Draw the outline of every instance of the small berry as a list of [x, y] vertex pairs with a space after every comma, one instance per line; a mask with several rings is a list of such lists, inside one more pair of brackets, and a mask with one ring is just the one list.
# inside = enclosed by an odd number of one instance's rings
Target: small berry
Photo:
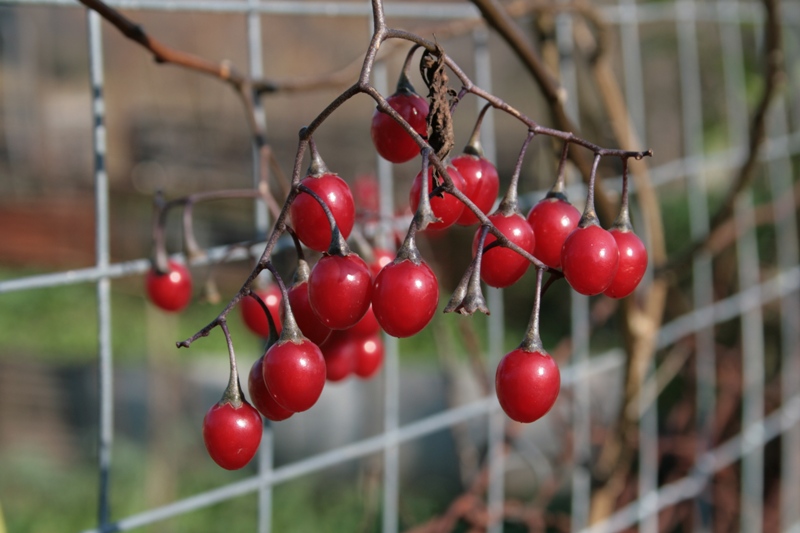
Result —
[[542, 351], [528, 351], [522, 348], [517, 348], [504, 356], [497, 368], [495, 381], [497, 396], [502, 408], [510, 418], [518, 422], [530, 423], [544, 416], [554, 404], [560, 389], [560, 372], [556, 363], [550, 355]]
[[254, 457], [260, 443], [262, 435], [262, 423], [261, 418], [257, 410], [244, 400], [239, 407], [235, 407], [229, 402], [225, 401], [213, 405], [205, 416], [203, 424], [203, 437], [208, 452], [212, 459], [220, 466], [228, 470], [235, 470], [243, 468]]

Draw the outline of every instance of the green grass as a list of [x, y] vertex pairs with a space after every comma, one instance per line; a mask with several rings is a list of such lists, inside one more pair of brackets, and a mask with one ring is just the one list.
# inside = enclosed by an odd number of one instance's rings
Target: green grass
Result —
[[[95, 360], [98, 349], [97, 300], [95, 283], [69, 285], [0, 294], [0, 344], [3, 348], [0, 357], [31, 357], [41, 361], [80, 363]], [[112, 306], [111, 310], [112, 348], [115, 361], [128, 362], [144, 359], [148, 352], [177, 350], [174, 343], [188, 337], [212, 320], [224, 305], [196, 302], [180, 314], [165, 313], [148, 304], [138, 291], [140, 279], [132, 278], [112, 282]], [[235, 317], [230, 320], [231, 331], [236, 338], [237, 351], [261, 351], [261, 341], [244, 329]], [[191, 352], [225, 349], [224, 343], [200, 339], [193, 350], [180, 350], [181, 357], [189, 357]], [[30, 272], [3, 271], [0, 276], [5, 279], [28, 276]]]

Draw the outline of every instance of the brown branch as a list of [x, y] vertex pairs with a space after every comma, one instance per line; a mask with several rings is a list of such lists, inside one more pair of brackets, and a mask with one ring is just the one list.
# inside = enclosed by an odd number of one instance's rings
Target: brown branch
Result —
[[[498, 0], [472, 0], [473, 4], [478, 8], [486, 21], [509, 45], [537, 82], [549, 106], [553, 120], [558, 128], [570, 132], [579, 130], [569, 117], [564, 106], [567, 96], [564, 90], [545, 66], [520, 27], [504, 7]], [[610, 224], [616, 215], [615, 206], [601, 187], [596, 187], [595, 200], [598, 213], [605, 225]], [[570, 157], [578, 168], [588, 185], [591, 167], [589, 160], [580, 151], [571, 150]]]

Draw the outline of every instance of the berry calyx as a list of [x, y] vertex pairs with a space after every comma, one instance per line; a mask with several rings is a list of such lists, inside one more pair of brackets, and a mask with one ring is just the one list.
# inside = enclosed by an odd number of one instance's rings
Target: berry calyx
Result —
[[165, 311], [174, 312], [182, 310], [189, 304], [192, 294], [192, 282], [190, 270], [183, 264], [170, 260], [168, 264], [168, 271], [164, 273], [158, 273], [153, 267], [148, 271], [145, 281], [146, 293], [153, 304]]

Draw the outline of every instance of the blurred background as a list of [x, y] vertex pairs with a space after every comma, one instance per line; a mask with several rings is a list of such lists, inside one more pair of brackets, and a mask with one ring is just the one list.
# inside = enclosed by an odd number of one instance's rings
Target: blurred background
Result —
[[[180, 315], [166, 314], [145, 301], [142, 279], [152, 247], [151, 223], [156, 190], [171, 199], [202, 191], [253, 187], [254, 161], [249, 123], [238, 95], [217, 78], [154, 62], [150, 54], [105, 22], [91, 30], [84, 6], [53, 0], [0, 0], [0, 532], [80, 531], [117, 521], [116, 528], [146, 531], [447, 531], [800, 531], [800, 369], [797, 212], [800, 153], [800, 4], [790, 1], [503, 1], [520, 33], [568, 95], [563, 110], [580, 136], [603, 147], [653, 151], [653, 156], [634, 166], [633, 221], [654, 262], [637, 294], [622, 302], [576, 296], [562, 280], [550, 288], [542, 301], [542, 340], [562, 367], [563, 391], [552, 413], [530, 426], [512, 424], [498, 408], [491, 389], [496, 362], [519, 343], [531, 312], [535, 280], [533, 270], [509, 291], [487, 291], [492, 316], [438, 315], [420, 335], [397, 342], [387, 338], [387, 365], [375, 379], [328, 384], [315, 408], [269, 428], [261, 457], [239, 473], [223, 471], [208, 458], [201, 439], [202, 416], [226, 388], [229, 368], [223, 335], [216, 331], [184, 351], [173, 347], [213, 319], [251, 271], [252, 259], [196, 264], [194, 303]], [[325, 83], [315, 90], [285, 90], [262, 97], [268, 143], [283, 174], [290, 175], [300, 130], [355, 79], [371, 33], [369, 2], [125, 2], [123, 13], [167, 45], [247, 71], [257, 49], [269, 80], [305, 80], [350, 68], [345, 84]], [[476, 83], [546, 126], [566, 129], [525, 63], [470, 2], [387, 2], [387, 23], [437, 41]], [[348, 101], [322, 125], [314, 139], [328, 166], [351, 184], [383, 182], [384, 211], [403, 213], [418, 162], [389, 166], [377, 158], [368, 134], [375, 103], [364, 95]], [[262, 238], [252, 200], [223, 200], [196, 206], [193, 225], [200, 244], [209, 249]], [[474, 227], [421, 238], [419, 248], [440, 279], [443, 307], [469, 263]], [[109, 267], [97, 268], [96, 157], [90, 60], [102, 64]], [[560, 145], [537, 136], [524, 160], [520, 185], [522, 214], [544, 195], [554, 179]], [[489, 112], [483, 144], [507, 186], [527, 129], [500, 112]], [[385, 46], [373, 82], [388, 97], [409, 46]], [[113, 409], [113, 440], [107, 487], [97, 465], [100, 406]], [[248, 370], [264, 346], [233, 314], [230, 325], [241, 367]], [[456, 152], [466, 144], [482, 102], [469, 94], [455, 114]], [[349, 456], [347, 447], [423, 421], [435, 427]], [[214, 489], [253, 479], [260, 471], [283, 472], [270, 491], [250, 489], [215, 497]], [[620, 199], [620, 162], [603, 160], [599, 171], [611, 205]], [[569, 167], [568, 196], [581, 209], [585, 192], [578, 169]], [[178, 214], [168, 219], [168, 249], [183, 251]], [[274, 260], [288, 277], [295, 264], [291, 246], [280, 246]], [[198, 494], [212, 495], [185, 512], [169, 506]], [[285, 193], [273, 169], [272, 191], [280, 203]], [[417, 69], [411, 81], [425, 94]], [[101, 39], [90, 53], [89, 34]]]

